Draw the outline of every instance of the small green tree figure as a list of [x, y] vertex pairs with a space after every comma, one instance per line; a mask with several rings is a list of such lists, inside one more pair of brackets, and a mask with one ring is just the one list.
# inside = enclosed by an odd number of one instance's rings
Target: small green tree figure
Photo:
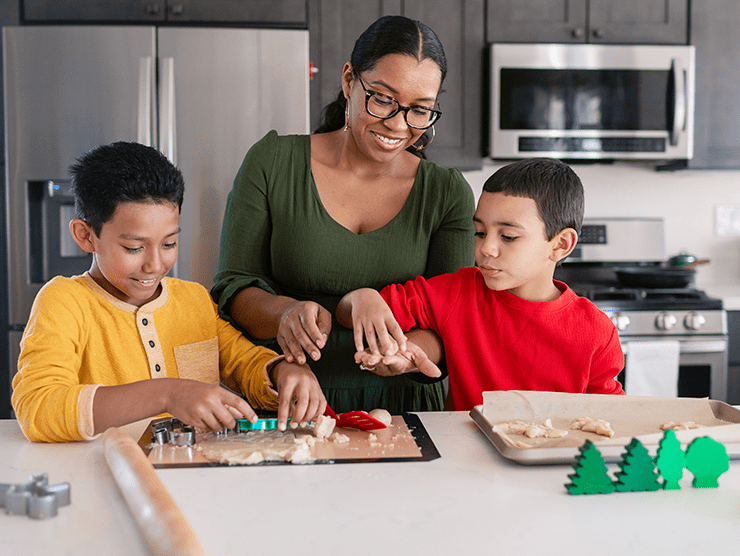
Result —
[[686, 468], [695, 476], [692, 483], [694, 487], [703, 488], [714, 488], [718, 487], [718, 477], [729, 469], [729, 459], [725, 447], [720, 443], [709, 437], [701, 437], [693, 440], [688, 446], [686, 452]]
[[682, 477], [686, 461], [686, 455], [682, 448], [673, 430], [667, 428], [659, 444], [656, 457], [654, 461], [663, 479], [662, 487], [667, 490], [680, 489], [679, 481]]
[[591, 441], [587, 440], [579, 449], [580, 453], [576, 458], [576, 462], [572, 465], [576, 473], [567, 476], [571, 479], [571, 483], [564, 485], [570, 494], [606, 494], [614, 492], [615, 488], [613, 483], [607, 473], [607, 469], [604, 461], [600, 453], [595, 447]]
[[660, 489], [659, 477], [656, 471], [654, 461], [649, 455], [646, 449], [639, 440], [633, 438], [631, 442], [627, 445], [625, 453], [622, 456], [622, 460], [618, 464], [621, 470], [615, 474], [615, 487], [618, 492], [625, 492], [654, 491]]

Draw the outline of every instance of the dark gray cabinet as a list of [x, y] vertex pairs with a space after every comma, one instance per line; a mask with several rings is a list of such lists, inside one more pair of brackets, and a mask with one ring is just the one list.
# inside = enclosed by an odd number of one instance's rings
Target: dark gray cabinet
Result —
[[485, 40], [484, 16], [485, 12], [484, 0], [430, 0], [400, 1], [311, 0], [309, 14], [310, 56], [314, 72], [311, 84], [311, 99], [312, 129], [317, 127], [322, 109], [337, 97], [340, 89], [340, 79], [343, 66], [349, 59], [355, 40], [377, 18], [384, 15], [403, 15], [423, 22], [436, 32], [444, 46], [448, 62], [448, 72], [439, 101], [443, 115], [436, 127], [436, 138], [426, 152], [428, 158], [445, 167], [456, 167], [462, 170], [480, 169], [482, 165], [482, 95], [483, 55]]
[[696, 47], [696, 80], [694, 157], [689, 162], [689, 168], [719, 168], [740, 169], [740, 70], [740, 39], [736, 30], [740, 27], [740, 3], [735, 0], [703, 0], [692, 3], [690, 43]]
[[307, 26], [307, 0], [23, 0], [23, 20], [29, 22], [145, 22], [251, 24], [304, 28]]
[[647, 44], [686, 44], [688, 39], [688, 0], [487, 0], [487, 42], [583, 43], [624, 44], [634, 43]]

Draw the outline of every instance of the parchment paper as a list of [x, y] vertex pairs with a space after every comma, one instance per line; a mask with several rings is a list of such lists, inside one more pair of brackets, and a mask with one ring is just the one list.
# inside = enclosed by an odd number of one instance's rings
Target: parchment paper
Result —
[[[587, 438], [598, 447], [606, 461], [619, 461], [623, 448], [635, 437], [654, 455], [663, 433], [659, 425], [672, 421], [678, 423], [691, 421], [704, 427], [685, 431], [676, 431], [676, 436], [683, 445], [698, 437], [708, 436], [723, 443], [732, 459], [740, 458], [740, 411], [722, 402], [707, 399], [596, 395], [522, 391], [483, 392], [484, 404], [471, 411], [471, 416], [504, 456], [522, 463], [549, 463], [570, 462], [577, 454], [579, 448]], [[549, 418], [554, 428], [568, 430], [567, 437], [555, 439], [538, 438], [532, 439], [522, 435], [509, 435], [498, 432], [492, 427], [496, 424], [514, 420], [539, 423]], [[607, 420], [616, 434], [610, 438], [593, 433], [570, 429], [571, 420], [581, 417]]]

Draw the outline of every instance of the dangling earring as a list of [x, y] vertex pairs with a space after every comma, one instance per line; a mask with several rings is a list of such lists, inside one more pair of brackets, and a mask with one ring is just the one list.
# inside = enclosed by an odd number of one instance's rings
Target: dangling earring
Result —
[[344, 132], [348, 132], [351, 127], [349, 122], [350, 116], [349, 104], [347, 100], [347, 104], [345, 110], [345, 125], [343, 129]]
[[[431, 127], [432, 136], [428, 143], [418, 146], [416, 144], [412, 144], [412, 147], [418, 152], [423, 150], [429, 146], [433, 141], [436, 134], [435, 128], [433, 124]], [[424, 135], [423, 133], [421, 137], [420, 135], [420, 141], [423, 137]]]

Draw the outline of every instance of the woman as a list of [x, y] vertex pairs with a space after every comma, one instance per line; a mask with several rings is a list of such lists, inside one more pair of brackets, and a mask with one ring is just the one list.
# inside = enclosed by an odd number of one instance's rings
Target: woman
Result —
[[[353, 332], [331, 322], [340, 297], [358, 287], [379, 288], [421, 275], [432, 276], [473, 264], [473, 194], [459, 171], [443, 169], [419, 157], [440, 114], [437, 99], [446, 71], [444, 51], [433, 31], [420, 23], [397, 15], [378, 19], [358, 39], [349, 62], [343, 68], [339, 98], [324, 110], [325, 121], [312, 136], [279, 136], [272, 131], [249, 150], [229, 196], [222, 233], [219, 269], [212, 294], [222, 313], [255, 341], [273, 340], [289, 361], [308, 361], [322, 385], [329, 404], [338, 412], [381, 407], [393, 412], [440, 410], [444, 405], [442, 383], [425, 380], [420, 373], [380, 376], [402, 371], [360, 368], [354, 361]], [[408, 338], [424, 346], [426, 330]]]

